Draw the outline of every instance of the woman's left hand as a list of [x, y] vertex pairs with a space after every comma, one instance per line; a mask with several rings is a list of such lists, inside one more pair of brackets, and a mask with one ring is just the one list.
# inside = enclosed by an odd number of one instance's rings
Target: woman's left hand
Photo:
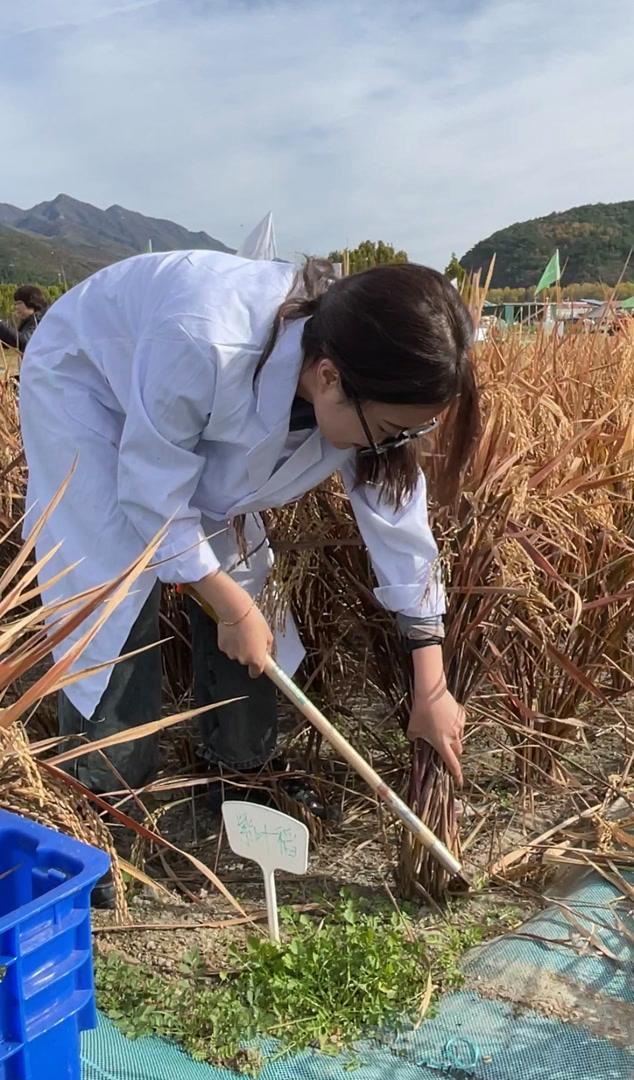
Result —
[[412, 741], [418, 738], [423, 738], [432, 745], [443, 759], [458, 785], [462, 785], [462, 773], [459, 759], [462, 753], [462, 738], [465, 720], [465, 710], [445, 688], [441, 693], [426, 696], [417, 694], [412, 709], [407, 734]]

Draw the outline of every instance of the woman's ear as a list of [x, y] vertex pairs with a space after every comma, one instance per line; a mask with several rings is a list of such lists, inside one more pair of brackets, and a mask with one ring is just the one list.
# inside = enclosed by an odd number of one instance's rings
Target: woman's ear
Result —
[[324, 357], [317, 361], [316, 368], [316, 380], [318, 385], [322, 391], [336, 389], [341, 383], [341, 378], [338, 370], [335, 365], [329, 358]]

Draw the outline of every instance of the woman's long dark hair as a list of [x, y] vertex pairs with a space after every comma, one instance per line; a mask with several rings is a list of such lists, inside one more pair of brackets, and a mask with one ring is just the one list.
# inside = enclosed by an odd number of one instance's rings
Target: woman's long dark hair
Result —
[[[409, 263], [380, 266], [336, 281], [332, 266], [324, 260], [308, 260], [284, 303], [280, 307], [259, 366], [269, 357], [283, 321], [308, 317], [301, 340], [306, 364], [327, 357], [337, 366], [346, 395], [359, 401], [450, 408], [442, 429], [451, 431], [441, 495], [446, 500], [455, 495], [464, 469], [477, 442], [480, 426], [478, 394], [471, 358], [473, 324], [468, 309], [448, 279], [435, 270]], [[398, 507], [410, 496], [418, 480], [420, 449], [414, 441], [378, 457], [358, 458], [357, 480], [381, 485], [382, 496]]]

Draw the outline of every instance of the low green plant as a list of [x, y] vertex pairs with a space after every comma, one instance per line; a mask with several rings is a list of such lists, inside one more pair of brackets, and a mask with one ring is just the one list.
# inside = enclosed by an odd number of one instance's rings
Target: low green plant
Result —
[[252, 938], [241, 949], [231, 948], [227, 961], [228, 974], [209, 976], [198, 953], [186, 955], [175, 978], [170, 979], [128, 962], [112, 952], [97, 960], [96, 971], [99, 1005], [127, 1036], [155, 1035], [177, 1041], [193, 1058], [232, 1067], [244, 1072], [256, 1072], [263, 1062], [261, 1052], [253, 1047], [257, 1039], [275, 1039], [274, 1054], [314, 1047], [328, 1054], [352, 1048], [356, 1040], [389, 1026], [393, 1031], [416, 1017], [430, 980], [436, 987], [449, 988], [460, 983], [458, 960], [464, 949], [480, 941], [485, 931], [473, 926], [423, 928], [404, 913], [365, 911], [358, 901], [343, 897], [330, 917], [318, 923], [307, 916], [282, 909], [281, 920], [284, 941], [279, 948], [263, 938]]

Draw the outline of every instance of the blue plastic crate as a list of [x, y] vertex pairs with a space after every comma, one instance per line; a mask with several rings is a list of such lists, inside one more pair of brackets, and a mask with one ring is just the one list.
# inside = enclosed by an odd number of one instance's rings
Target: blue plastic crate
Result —
[[94, 885], [109, 869], [109, 857], [103, 852], [18, 816], [0, 809], [0, 1080], [80, 1080], [80, 1032], [96, 1025], [90, 922], [90, 894]]

